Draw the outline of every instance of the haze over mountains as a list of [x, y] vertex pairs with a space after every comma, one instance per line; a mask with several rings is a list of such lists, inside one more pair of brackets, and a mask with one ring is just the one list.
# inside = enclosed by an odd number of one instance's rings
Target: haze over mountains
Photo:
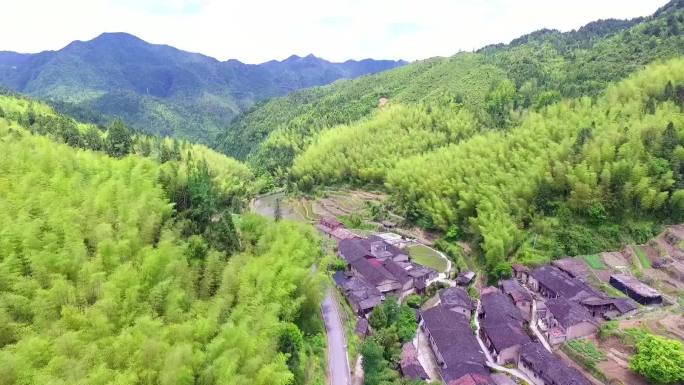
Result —
[[350, 60], [343, 63], [334, 63], [309, 55], [305, 57], [292, 56], [282, 61], [271, 61], [256, 65], [243, 63], [237, 60], [220, 61], [201, 54], [187, 52], [165, 45], [150, 44], [132, 35], [124, 33], [105, 33], [90, 41], [75, 41], [57, 51], [47, 51], [35, 54], [23, 54], [12, 52], [0, 52], [0, 85], [36, 97], [53, 102], [60, 109], [85, 120], [103, 123], [115, 116], [121, 118], [129, 124], [148, 133], [186, 138], [208, 142], [237, 114], [250, 108], [258, 101], [286, 94], [294, 90], [331, 83], [342, 78], [352, 78], [404, 65], [403, 61], [381, 60]]

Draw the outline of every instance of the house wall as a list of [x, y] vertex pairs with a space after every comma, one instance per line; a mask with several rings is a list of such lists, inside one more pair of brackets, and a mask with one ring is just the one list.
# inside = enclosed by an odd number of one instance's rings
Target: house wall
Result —
[[400, 285], [397, 282], [393, 281], [384, 281], [383, 283], [375, 287], [382, 293], [385, 293], [395, 291], [400, 289]]
[[499, 365], [504, 365], [508, 363], [517, 363], [519, 356], [520, 345], [515, 345], [503, 350], [498, 353], [496, 360]]
[[516, 303], [516, 307], [520, 310], [523, 316], [526, 321], [530, 321], [531, 317], [531, 313], [532, 309], [531, 304], [532, 303], [524, 301], [520, 301]]
[[533, 371], [531, 367], [529, 367], [525, 361], [521, 359], [518, 363], [518, 369], [522, 371], [534, 384], [535, 385], [546, 385], [545, 381]]
[[559, 329], [550, 329], [547, 333], [547, 339], [550, 344], [555, 346], [561, 344], [567, 340], [567, 334], [553, 334], [552, 331], [561, 330]]

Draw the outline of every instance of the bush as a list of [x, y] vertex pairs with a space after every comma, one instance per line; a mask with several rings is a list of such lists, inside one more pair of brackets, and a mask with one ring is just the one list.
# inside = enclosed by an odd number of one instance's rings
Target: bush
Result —
[[413, 294], [406, 298], [406, 305], [414, 309], [418, 309], [424, 303], [424, 299], [420, 296], [415, 294]]
[[630, 361], [630, 369], [646, 377], [650, 381], [660, 384], [672, 384], [684, 382], [684, 348], [682, 343], [676, 340], [654, 335], [647, 333], [637, 344], [636, 348], [637, 352]]

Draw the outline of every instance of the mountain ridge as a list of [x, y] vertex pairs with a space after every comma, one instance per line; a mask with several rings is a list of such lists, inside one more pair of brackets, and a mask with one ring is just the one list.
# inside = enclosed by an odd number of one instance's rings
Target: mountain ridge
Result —
[[152, 44], [134, 35], [123, 32], [106, 32], [88, 41], [75, 40], [59, 50], [27, 54], [0, 50], [0, 85], [50, 102], [61, 111], [95, 123], [105, 124], [115, 118], [121, 118], [132, 126], [151, 134], [180, 137], [207, 143], [211, 141], [217, 132], [235, 116], [260, 101], [303, 88], [328, 84], [342, 78], [353, 78], [403, 65], [404, 61], [364, 59], [335, 63], [310, 55], [303, 57], [294, 55], [287, 59], [256, 64], [247, 64], [234, 59], [224, 61], [199, 53], [188, 52], [165, 44]]

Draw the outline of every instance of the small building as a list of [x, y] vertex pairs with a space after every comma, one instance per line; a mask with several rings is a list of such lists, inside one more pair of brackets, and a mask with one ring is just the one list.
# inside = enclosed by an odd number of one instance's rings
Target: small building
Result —
[[581, 301], [583, 299], [590, 297], [600, 297], [604, 294], [592, 287], [580, 279], [574, 278], [569, 275], [555, 266], [545, 265], [531, 271], [527, 282], [529, 287], [544, 297], [551, 298], [563, 297], [569, 300]]
[[521, 264], [512, 264], [513, 276], [523, 283], [527, 282], [530, 270], [525, 266]]
[[370, 334], [370, 328], [368, 320], [365, 318], [359, 318], [357, 321], [355, 328], [355, 332], [359, 338], [364, 339]]
[[623, 274], [615, 274], [610, 276], [610, 284], [614, 287], [621, 291], [637, 302], [643, 305], [654, 305], [662, 303], [662, 296], [658, 291], [629, 275]]
[[343, 224], [335, 218], [333, 217], [321, 217], [319, 220], [318, 225], [329, 230], [332, 230], [343, 227]]
[[467, 286], [471, 284], [474, 279], [476, 275], [475, 272], [471, 271], [465, 271], [467, 272], [462, 272], [457, 275], [456, 280], [456, 284], [460, 286]]
[[469, 320], [475, 307], [473, 302], [466, 291], [459, 287], [450, 287], [439, 292], [440, 304], [450, 310], [464, 315]]
[[347, 239], [352, 239], [359, 238], [359, 236], [344, 227], [342, 223], [336, 219], [332, 217], [321, 217], [317, 225], [316, 224], [317, 229], [330, 238], [335, 240], [339, 242], [339, 241]]
[[522, 345], [530, 341], [530, 338], [520, 325], [513, 323], [490, 318], [486, 318], [481, 324], [480, 333], [481, 338], [495, 360], [497, 364], [504, 365], [510, 363], [517, 362], [519, 351]]
[[382, 302], [383, 296], [375, 287], [359, 277], [347, 277], [343, 272], [339, 271], [334, 274], [334, 279], [341, 291], [356, 314], [363, 316], [369, 313]]
[[546, 301], [547, 313], [543, 321], [546, 327], [548, 340], [551, 344], [556, 345], [572, 339], [589, 336], [595, 333], [598, 328], [598, 324], [584, 307], [574, 302], [568, 300], [562, 297], [558, 297]]
[[613, 298], [609, 297], [599, 298], [594, 297], [582, 300], [580, 304], [588, 310], [591, 315], [595, 318], [613, 319], [619, 316], [632, 314], [636, 311], [637, 307], [636, 303], [632, 300], [628, 298]]
[[417, 351], [411, 342], [407, 342], [402, 346], [402, 350], [400, 362], [400, 369], [403, 377], [415, 380], [428, 380], [429, 377], [422, 366], [417, 357]]
[[568, 366], [559, 358], [545, 349], [539, 342], [529, 342], [521, 347], [520, 356], [518, 363], [518, 369], [525, 373], [529, 379], [533, 381], [534, 385], [592, 385], [592, 383], [587, 379], [576, 369]]
[[500, 282], [499, 285], [501, 290], [504, 294], [508, 295], [515, 305], [521, 312], [526, 321], [531, 320], [532, 304], [532, 297], [528, 291], [515, 279], [509, 279]]

